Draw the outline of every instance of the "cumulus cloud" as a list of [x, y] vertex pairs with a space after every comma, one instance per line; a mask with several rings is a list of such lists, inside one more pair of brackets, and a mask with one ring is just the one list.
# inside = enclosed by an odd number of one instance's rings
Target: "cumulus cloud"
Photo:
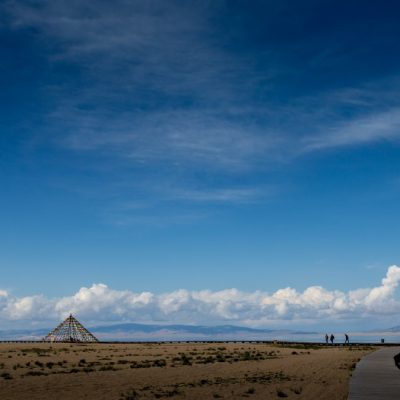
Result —
[[336, 290], [330, 291], [319, 286], [311, 286], [301, 292], [289, 287], [278, 290], [271, 294], [261, 291], [245, 292], [235, 289], [228, 289], [214, 292], [209, 290], [193, 291], [182, 289], [157, 295], [149, 292], [136, 293], [129, 290], [115, 290], [104, 284], [94, 284], [90, 287], [83, 287], [74, 295], [61, 298], [49, 298], [39, 295], [17, 298], [4, 291], [0, 291], [0, 319], [5, 321], [62, 319], [71, 312], [94, 322], [130, 321], [149, 322], [210, 324], [227, 323], [264, 326], [280, 323], [289, 324], [310, 321], [316, 322], [325, 320], [336, 321], [352, 319], [373, 318], [392, 315], [400, 313], [400, 302], [395, 296], [400, 280], [400, 267], [394, 265], [389, 267], [379, 286], [363, 289], [357, 289], [346, 292]]

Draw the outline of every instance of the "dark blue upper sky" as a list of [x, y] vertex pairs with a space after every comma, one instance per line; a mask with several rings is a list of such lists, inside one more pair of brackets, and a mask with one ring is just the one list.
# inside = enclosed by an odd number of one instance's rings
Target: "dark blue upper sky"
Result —
[[161, 292], [179, 288], [216, 290], [231, 287], [251, 291], [258, 289], [270, 291], [287, 286], [303, 289], [312, 284], [343, 290], [376, 285], [388, 266], [399, 261], [400, 191], [400, 23], [400, 5], [395, 1], [123, 1], [4, 1], [0, 5], [0, 264], [1, 274], [0, 287], [21, 295], [31, 293], [62, 295], [94, 282], [105, 282], [115, 288]]

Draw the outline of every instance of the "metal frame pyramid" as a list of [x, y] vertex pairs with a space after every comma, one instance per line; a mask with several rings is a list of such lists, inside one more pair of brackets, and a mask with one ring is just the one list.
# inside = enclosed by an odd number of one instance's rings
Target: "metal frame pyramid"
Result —
[[73, 317], [71, 313], [69, 317], [68, 317], [53, 330], [43, 339], [44, 341], [59, 342], [98, 342], [98, 339], [91, 333], [74, 317]]

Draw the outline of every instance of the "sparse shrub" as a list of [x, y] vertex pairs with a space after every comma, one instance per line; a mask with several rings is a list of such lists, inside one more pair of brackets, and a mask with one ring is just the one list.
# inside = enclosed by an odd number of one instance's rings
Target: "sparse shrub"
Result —
[[252, 357], [249, 351], [245, 351], [243, 355], [243, 359], [247, 361], [252, 359]]
[[182, 365], [192, 365], [191, 360], [191, 359], [186, 356], [187, 355], [183, 353], [181, 356], [181, 359]]
[[99, 370], [100, 371], [115, 371], [116, 369], [116, 368], [110, 365], [104, 365], [106, 366], [102, 366]]
[[154, 398], [159, 398], [168, 397], [172, 397], [180, 394], [180, 392], [176, 389], [174, 389], [170, 391], [166, 391], [154, 392], [153, 394]]
[[296, 394], [301, 394], [302, 392], [302, 387], [295, 387], [297, 388], [293, 388], [292, 391]]
[[44, 372], [40, 371], [29, 371], [24, 375], [29, 376], [47, 376], [48, 374]]
[[138, 397], [138, 393], [134, 390], [131, 391], [127, 393], [122, 393], [120, 399], [121, 400], [136, 400]]
[[162, 359], [156, 359], [158, 360], [154, 360], [153, 365], [157, 367], [165, 367], [167, 365], [166, 360]]
[[277, 389], [277, 396], [281, 398], [284, 398], [289, 396], [283, 391], [279, 389]]

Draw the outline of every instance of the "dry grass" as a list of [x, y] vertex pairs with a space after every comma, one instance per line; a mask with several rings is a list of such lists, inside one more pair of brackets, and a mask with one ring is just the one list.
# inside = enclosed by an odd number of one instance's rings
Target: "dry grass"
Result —
[[5, 400], [24, 399], [39, 400], [56, 398], [62, 400], [96, 399], [101, 400], [164, 399], [168, 398], [185, 399], [213, 399], [217, 398], [234, 399], [276, 399], [285, 397], [295, 399], [346, 399], [348, 381], [356, 362], [364, 355], [373, 350], [369, 347], [335, 348], [330, 347], [278, 346], [260, 343], [235, 343], [217, 344], [195, 343], [156, 343], [151, 344], [38, 344], [33, 346], [28, 344], [0, 344], [0, 399]]

